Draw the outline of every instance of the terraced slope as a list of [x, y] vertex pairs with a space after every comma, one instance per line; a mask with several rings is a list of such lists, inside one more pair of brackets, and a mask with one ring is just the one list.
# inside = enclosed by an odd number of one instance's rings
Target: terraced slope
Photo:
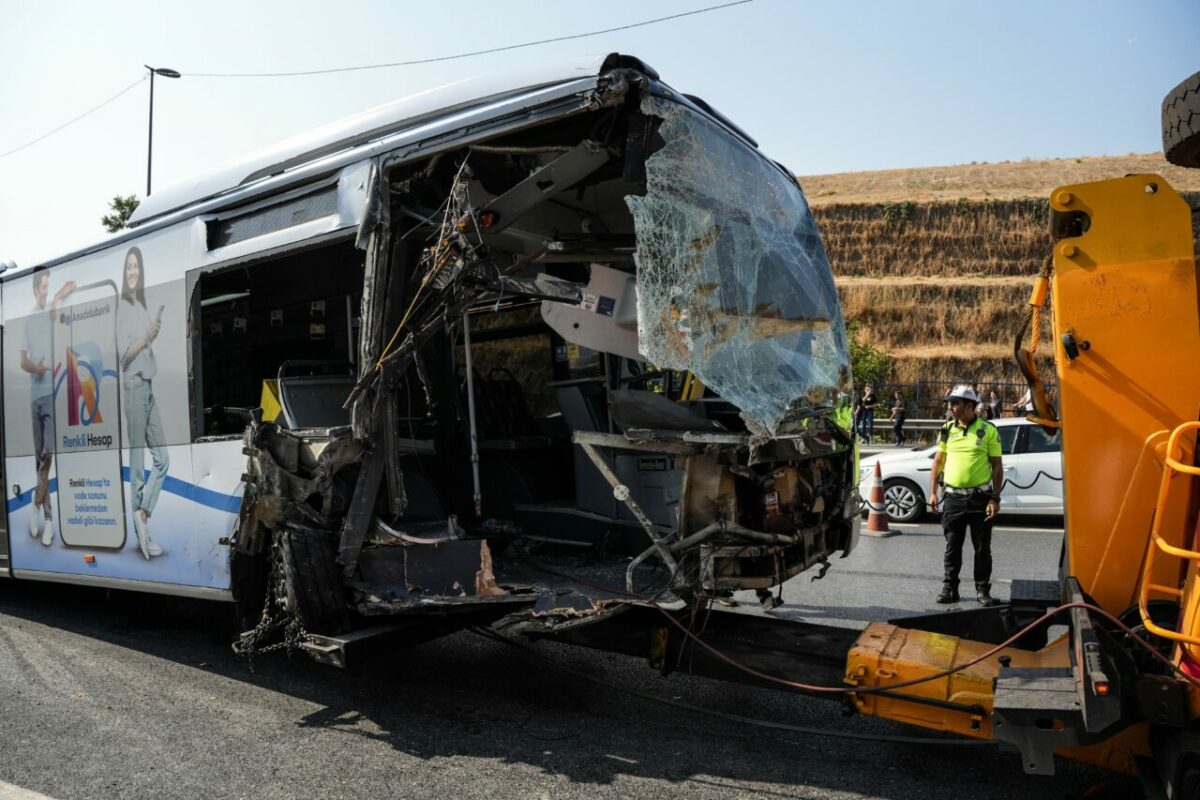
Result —
[[1200, 170], [1186, 170], [1167, 164], [1160, 154], [972, 165], [801, 177], [836, 275], [846, 318], [860, 321], [864, 337], [896, 356], [896, 381], [910, 383], [917, 380], [1020, 381], [1020, 376], [1011, 357], [1012, 343], [1033, 279], [1050, 249], [1048, 194], [1057, 186], [1143, 172], [1157, 172], [1187, 196], [1193, 207], [1200, 206]]

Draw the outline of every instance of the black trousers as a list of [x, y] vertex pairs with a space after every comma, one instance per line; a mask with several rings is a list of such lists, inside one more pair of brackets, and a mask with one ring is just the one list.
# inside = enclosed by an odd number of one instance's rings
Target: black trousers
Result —
[[944, 584], [957, 588], [962, 564], [962, 551], [968, 527], [974, 551], [974, 579], [976, 583], [987, 583], [990, 579], [992, 568], [991, 544], [992, 522], [986, 518], [986, 508], [991, 494], [984, 492], [978, 492], [971, 495], [944, 494], [942, 505], [942, 522], [946, 544], [944, 559]]

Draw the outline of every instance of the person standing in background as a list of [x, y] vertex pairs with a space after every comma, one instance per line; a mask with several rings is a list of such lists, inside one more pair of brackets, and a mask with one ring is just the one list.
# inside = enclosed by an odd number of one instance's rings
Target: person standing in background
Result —
[[1034, 410], [1032, 400], [1031, 390], [1027, 388], [1018, 400], [1013, 404], [1012, 408], [1016, 416], [1024, 416], [1030, 413]]
[[995, 390], [991, 390], [989, 394], [989, 398], [985, 406], [986, 412], [985, 418], [990, 419], [997, 419], [1003, 416], [1003, 404]]
[[894, 393], [894, 401], [891, 407], [891, 414], [890, 419], [892, 423], [897, 447], [902, 447], [906, 441], [903, 429], [904, 424], [906, 420], [906, 403], [900, 391], [896, 390]]
[[875, 410], [878, 404], [878, 399], [871, 383], [866, 383], [861, 402], [862, 409], [861, 414], [861, 434], [863, 439], [866, 444], [872, 443]]
[[853, 430], [855, 434], [861, 436], [862, 404], [862, 398], [855, 387], [853, 390], [853, 408], [852, 412]]

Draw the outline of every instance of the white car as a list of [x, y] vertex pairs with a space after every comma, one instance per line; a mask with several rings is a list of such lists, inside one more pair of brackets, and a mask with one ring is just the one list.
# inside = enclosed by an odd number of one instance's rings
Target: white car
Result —
[[[1001, 510], [1005, 514], [1032, 514], [1059, 515], [1063, 514], [1061, 447], [1061, 431], [1049, 437], [1043, 428], [1022, 418], [1003, 418], [994, 421], [1000, 435], [1005, 480]], [[864, 499], [869, 498], [875, 464], [880, 465], [884, 487], [884, 501], [889, 520], [912, 523], [928, 511], [927, 498], [932, 462], [937, 450], [937, 444], [929, 447], [881, 454], [862, 458], [860, 462], [860, 493]]]

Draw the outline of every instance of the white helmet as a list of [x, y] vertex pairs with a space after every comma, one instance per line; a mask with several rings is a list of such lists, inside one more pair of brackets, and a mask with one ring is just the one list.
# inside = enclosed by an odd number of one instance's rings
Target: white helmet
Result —
[[976, 391], [970, 386], [965, 384], [961, 384], [954, 387], [947, 397], [947, 400], [960, 399], [972, 402], [978, 404], [980, 399]]

